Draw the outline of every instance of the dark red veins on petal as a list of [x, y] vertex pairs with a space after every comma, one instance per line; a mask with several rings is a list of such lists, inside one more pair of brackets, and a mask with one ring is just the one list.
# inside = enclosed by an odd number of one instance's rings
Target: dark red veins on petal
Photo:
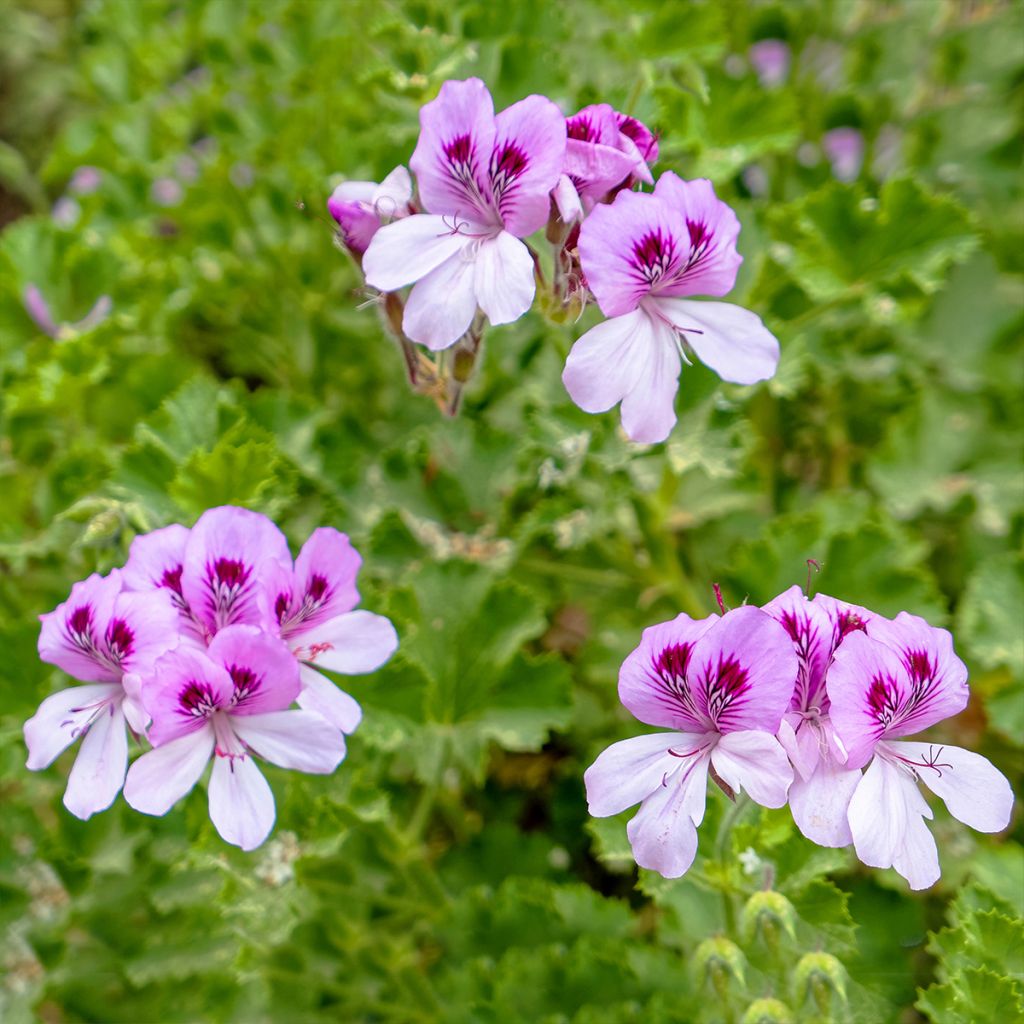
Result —
[[922, 650], [908, 651], [905, 656], [905, 661], [908, 671], [915, 682], [931, 681], [935, 673], [935, 668], [928, 653]]
[[735, 658], [720, 656], [717, 667], [707, 664], [704, 674], [707, 688], [706, 694], [708, 715], [716, 727], [737, 710], [744, 702], [744, 695], [750, 690], [749, 673]]
[[809, 617], [786, 610], [781, 617], [781, 623], [791, 638], [799, 659], [799, 673], [792, 705], [803, 711], [809, 711], [813, 702], [819, 711], [826, 710], [823, 706], [828, 700], [822, 689], [823, 680], [812, 678], [813, 660], [815, 639]]
[[307, 596], [315, 602], [320, 603], [324, 598], [328, 589], [328, 584], [326, 579], [319, 574], [315, 574], [311, 577], [307, 591]]
[[835, 643], [836, 647], [849, 634], [856, 631], [866, 631], [866, 627], [864, 621], [857, 613], [847, 610], [843, 610], [838, 615], [835, 628]]
[[106, 645], [112, 659], [119, 664], [133, 653], [134, 645], [134, 632], [123, 619], [113, 619], [108, 626], [105, 637]]
[[178, 694], [179, 713], [190, 718], [207, 718], [218, 708], [218, 703], [210, 685], [205, 682], [193, 680], [187, 683]]
[[160, 586], [170, 589], [179, 596], [182, 594], [181, 579], [183, 567], [179, 565], [172, 568], [169, 568], [164, 572], [160, 582]]
[[263, 681], [261, 676], [246, 666], [231, 665], [227, 669], [234, 685], [234, 692], [232, 697], [231, 706], [236, 707], [243, 706], [257, 694]]
[[659, 704], [669, 711], [675, 713], [680, 712], [688, 718], [699, 721], [701, 717], [694, 704], [686, 678], [693, 648], [692, 644], [686, 642], [667, 646], [652, 659], [649, 671], [649, 676], [654, 685], [655, 698]]
[[566, 124], [567, 138], [587, 142], [597, 142], [598, 135], [589, 116], [582, 114], [568, 118]]
[[620, 115], [618, 127], [620, 132], [632, 140], [637, 146], [642, 157], [647, 161], [656, 140], [644, 127], [640, 122], [630, 116]]
[[633, 246], [633, 263], [641, 278], [652, 287], [668, 275], [676, 258], [676, 248], [674, 239], [659, 228], [645, 234]]
[[92, 619], [92, 610], [90, 605], [83, 605], [75, 609], [67, 619], [68, 628], [72, 634], [83, 636], [87, 636], [90, 630]]
[[284, 623], [288, 617], [292, 599], [291, 593], [285, 592], [281, 592], [277, 597], [275, 603], [275, 615], [279, 625]]
[[233, 589], [244, 585], [249, 578], [250, 570], [243, 562], [233, 559], [221, 558], [216, 560], [213, 566], [213, 575], [217, 583], [227, 588]]
[[529, 164], [529, 159], [524, 151], [514, 142], [505, 142], [496, 146], [492, 154], [489, 169], [489, 175], [495, 199], [500, 210], [507, 193], [514, 183], [525, 171]]

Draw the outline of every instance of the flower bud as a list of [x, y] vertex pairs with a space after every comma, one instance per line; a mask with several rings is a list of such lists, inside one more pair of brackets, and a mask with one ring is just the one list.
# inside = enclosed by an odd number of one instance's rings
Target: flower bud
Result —
[[794, 1017], [791, 1011], [785, 1004], [774, 998], [761, 998], [749, 1005], [741, 1020], [741, 1024], [793, 1024]]
[[697, 948], [694, 957], [695, 968], [699, 983], [710, 982], [720, 999], [727, 999], [731, 980], [735, 980], [742, 988], [745, 984], [745, 958], [739, 947], [727, 938], [721, 937], [715, 937], [704, 940]]
[[812, 999], [818, 1012], [823, 1015], [829, 1015], [833, 995], [838, 996], [840, 1001], [845, 1004], [847, 1000], [846, 991], [846, 972], [840, 961], [830, 954], [822, 952], [813, 952], [803, 956], [796, 966], [794, 974], [794, 989], [798, 1003], [802, 1004], [808, 999]]
[[782, 894], [772, 890], [758, 891], [751, 896], [744, 907], [741, 920], [744, 936], [749, 939], [760, 936], [772, 951], [776, 951], [783, 931], [795, 941], [795, 912], [793, 906]]

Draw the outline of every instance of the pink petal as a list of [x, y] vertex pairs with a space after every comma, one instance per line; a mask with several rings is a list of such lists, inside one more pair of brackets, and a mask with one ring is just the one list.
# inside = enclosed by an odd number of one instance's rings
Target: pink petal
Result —
[[819, 712], [827, 712], [827, 694], [825, 690], [825, 673], [832, 654], [833, 624], [824, 608], [809, 601], [799, 586], [793, 586], [763, 607], [764, 611], [783, 625], [791, 639], [798, 656], [800, 668], [791, 703], [793, 711], [806, 712], [815, 707]]
[[844, 638], [852, 632], [865, 631], [869, 623], [879, 616], [860, 606], [841, 601], [819, 592], [814, 598], [811, 604], [823, 608], [830, 620], [833, 632], [832, 649], [837, 648]]
[[[645, 124], [630, 116], [616, 111], [616, 116], [620, 133], [630, 139], [634, 144], [643, 160], [649, 163], [655, 162], [658, 157], [658, 142], [656, 137]], [[652, 181], [649, 176], [643, 180]]]
[[850, 770], [839, 765], [830, 757], [823, 757], [818, 760], [815, 770], [805, 779], [796, 776], [789, 791], [788, 798], [794, 820], [803, 835], [819, 845], [827, 847], [844, 847], [853, 842], [847, 818], [849, 803], [861, 779], [861, 771], [857, 769]]
[[913, 770], [920, 781], [943, 800], [952, 815], [962, 822], [981, 832], [992, 833], [1001, 831], [1009, 825], [1014, 797], [1008, 781], [987, 759], [976, 753], [953, 746], [902, 741], [892, 742], [880, 744], [880, 751], [897, 758]]
[[484, 83], [478, 77], [462, 81], [447, 81], [442, 86], [436, 99], [423, 106], [420, 112], [421, 134], [409, 164], [417, 180], [421, 200], [426, 210], [433, 214], [460, 215], [464, 218], [490, 223], [496, 213], [490, 205], [490, 188], [487, 176], [496, 134], [493, 101]]
[[528, 248], [517, 238], [505, 230], [494, 237], [481, 242], [475, 256], [473, 285], [477, 303], [487, 316], [492, 325], [512, 323], [528, 311], [533, 302], [535, 291], [534, 264]]
[[923, 819], [932, 818], [932, 812], [918, 790], [915, 779], [907, 772], [876, 756], [866, 771], [850, 801], [848, 819], [857, 855], [864, 864], [881, 868], [893, 867], [908, 880], [911, 888], [916, 890], [930, 887], [940, 876], [936, 845]]
[[678, 270], [690, 244], [685, 225], [668, 204], [650, 194], [621, 191], [611, 204], [598, 204], [581, 226], [578, 246], [583, 270], [589, 286], [605, 316], [617, 317], [636, 309], [641, 299], [651, 292], [651, 284], [638, 263], [637, 249], [652, 237], [661, 239], [661, 252], [675, 254], [666, 264], [665, 277]]
[[398, 638], [392, 623], [386, 618], [364, 610], [357, 610], [337, 617], [316, 627], [303, 637], [303, 645], [293, 651], [295, 656], [318, 667], [345, 674], [361, 674], [375, 671], [389, 659], [398, 646]]
[[122, 685], [124, 692], [124, 698], [122, 702], [122, 709], [127, 723], [134, 733], [140, 736], [145, 734], [151, 720], [141, 700], [141, 694], [142, 676], [135, 673], [126, 673], [122, 680]]
[[285, 643], [277, 637], [249, 626], [230, 626], [220, 631], [210, 644], [207, 654], [211, 660], [224, 668], [232, 681], [232, 695], [225, 709], [234, 717], [262, 714], [287, 708], [297, 697], [301, 686], [298, 663]]
[[583, 219], [584, 211], [579, 194], [570, 178], [566, 174], [561, 174], [552, 193], [552, 196], [561, 219], [566, 225], [577, 223]]
[[887, 707], [894, 708], [905, 700], [910, 684], [903, 665], [896, 653], [861, 632], [852, 632], [837, 648], [827, 675], [826, 683], [830, 704], [829, 714], [832, 726], [847, 752], [847, 768], [861, 768], [869, 760], [876, 744], [886, 733]]
[[209, 510], [202, 515], [192, 529], [186, 546], [182, 583], [182, 593], [193, 614], [211, 635], [227, 625], [243, 623], [273, 628], [276, 623], [268, 622], [261, 593], [268, 570], [267, 565], [274, 563], [291, 571], [293, 563], [286, 539], [279, 529], [265, 516], [242, 508], [226, 506]]
[[694, 714], [693, 706], [684, 693], [685, 672], [695, 643], [718, 619], [717, 614], [696, 621], [684, 613], [673, 620], [646, 628], [643, 632], [640, 645], [624, 659], [619, 675], [618, 690], [620, 701], [640, 722], [690, 732], [703, 733], [707, 727], [706, 721]]
[[811, 720], [803, 720], [799, 714], [787, 713], [784, 717], [776, 736], [793, 765], [797, 778], [809, 779], [817, 768], [821, 753], [821, 734]]
[[231, 725], [237, 737], [263, 758], [281, 767], [308, 773], [329, 774], [337, 768], [345, 756], [345, 736], [330, 723], [314, 712], [303, 710], [287, 710], [234, 719]]
[[371, 206], [382, 220], [401, 217], [408, 214], [408, 208], [412, 198], [412, 181], [408, 169], [400, 165], [393, 169], [373, 191], [370, 200]]
[[660, 443], [668, 437], [676, 422], [674, 404], [681, 364], [680, 358], [671, 329], [661, 322], [648, 317], [651, 341], [642, 353], [636, 383], [623, 399], [621, 405], [622, 427], [631, 440], [640, 443]]
[[[363, 254], [381, 225], [380, 219], [369, 204], [369, 200], [376, 186], [372, 183], [364, 182], [346, 182], [337, 187], [327, 201], [327, 207], [331, 216], [339, 226], [345, 245], [357, 255]], [[348, 198], [357, 192], [364, 193], [364, 186], [370, 186], [359, 199]]]
[[705, 754], [688, 762], [684, 768], [644, 800], [639, 813], [627, 824], [627, 833], [637, 865], [656, 871], [667, 878], [679, 877], [691, 867], [697, 848], [697, 827], [704, 818], [709, 755]]
[[153, 721], [148, 733], [148, 739], [156, 747], [207, 727], [209, 715], [202, 710], [224, 707], [230, 703], [235, 690], [231, 677], [221, 665], [211, 659], [206, 652], [187, 646], [180, 646], [159, 659], [152, 672], [142, 679], [140, 693], [142, 705]]
[[505, 229], [513, 235], [522, 238], [541, 228], [548, 220], [550, 208], [549, 193], [554, 188], [562, 169], [566, 147], [566, 127], [561, 111], [551, 100], [539, 95], [531, 95], [505, 109], [495, 119], [496, 136], [489, 166], [490, 185]]
[[78, 818], [85, 820], [95, 813], [106, 809], [112, 804], [124, 783], [128, 760], [128, 749], [124, 718], [119, 701], [111, 701], [89, 726], [70, 774], [63, 800], [65, 807]]
[[45, 769], [72, 743], [79, 738], [93, 716], [105, 702], [118, 700], [123, 692], [119, 684], [95, 684], [70, 688], [47, 697], [22, 728], [29, 755], [26, 765], [31, 771]]
[[728, 732], [720, 738], [711, 753], [711, 760], [716, 772], [734, 791], [745, 790], [754, 801], [766, 807], [775, 808], [783, 806], [786, 802], [788, 789], [793, 779], [793, 771], [785, 752], [773, 735], [758, 731]]
[[867, 635], [884, 644], [897, 654], [905, 667], [900, 713], [886, 730], [886, 737], [911, 735], [960, 712], [968, 703], [967, 668], [954, 652], [952, 636], [948, 631], [930, 626], [924, 619], [902, 611], [893, 622], [878, 615], [867, 626]]
[[346, 735], [353, 733], [362, 720], [362, 710], [357, 701], [323, 675], [306, 665], [300, 665], [300, 675], [303, 687], [296, 701], [301, 708], [317, 713]]
[[185, 548], [190, 531], [183, 526], [175, 524], [135, 537], [129, 549], [129, 557], [123, 571], [124, 588], [131, 591], [143, 591], [165, 587], [180, 596], [180, 579], [183, 567]]
[[752, 606], [743, 606], [727, 612], [700, 637], [693, 649], [687, 672], [688, 688], [697, 714], [704, 717], [709, 727], [725, 733], [759, 729], [772, 734], [778, 731], [784, 713], [789, 707], [798, 671], [797, 657], [788, 635], [781, 625], [761, 610]]
[[779, 343], [755, 314], [741, 307], [727, 303], [656, 297], [648, 300], [667, 321], [684, 334], [685, 340], [701, 361], [726, 381], [747, 385], [771, 378], [775, 374], [779, 359]]
[[[419, 280], [412, 290], [406, 303], [403, 319], [403, 331], [411, 339], [424, 345], [434, 352], [450, 347], [468, 330], [476, 313], [477, 301], [474, 285], [475, 270], [470, 249], [456, 253]], [[416, 218], [408, 218], [403, 224]]]
[[590, 814], [596, 817], [605, 817], [617, 814], [643, 800], [663, 785], [670, 785], [672, 777], [689, 762], [687, 757], [670, 755], [669, 750], [675, 749], [681, 754], [688, 753], [698, 747], [701, 736], [674, 732], [639, 736], [614, 743], [602, 752], [584, 774], [584, 778]]
[[115, 600], [122, 587], [120, 571], [115, 570], [105, 577], [94, 574], [73, 586], [69, 598], [50, 613], [41, 616], [42, 625], [38, 645], [40, 659], [57, 666], [75, 678], [87, 682], [117, 682], [122, 674], [119, 667], [102, 656], [103, 638], [112, 618]]
[[279, 601], [287, 610], [278, 616], [284, 638], [298, 637], [318, 623], [351, 610], [360, 601], [356, 581], [362, 560], [345, 534], [331, 528], [317, 528], [310, 536], [302, 548], [296, 560], [293, 578], [287, 583], [287, 593], [277, 592]]
[[128, 770], [124, 785], [125, 799], [132, 808], [142, 813], [159, 816], [166, 814], [172, 806], [196, 785], [214, 750], [214, 734], [212, 726], [207, 723], [198, 731], [184, 735], [146, 753], [133, 762]]
[[[170, 591], [162, 589], [145, 593], [123, 592], [116, 597], [110, 623], [105, 634], [106, 638], [114, 637], [123, 647], [123, 654], [117, 659], [123, 672], [144, 674], [149, 671], [157, 659], [180, 642], [180, 616]], [[108, 638], [105, 644], [113, 659], [117, 654]]]
[[731, 208], [716, 197], [712, 183], [705, 179], [685, 181], [672, 172], [665, 172], [658, 180], [653, 195], [667, 205], [671, 212], [677, 236], [688, 242], [684, 271], [664, 277], [667, 284], [656, 287], [657, 294], [669, 296], [703, 295], [716, 297], [723, 296], [732, 290], [742, 258], [736, 250], [736, 242], [741, 226]]
[[219, 757], [215, 759], [209, 785], [209, 810], [211, 819], [220, 836], [227, 842], [249, 851], [259, 846], [267, 837], [273, 827], [276, 812], [273, 795], [268, 783], [251, 758], [247, 756]]

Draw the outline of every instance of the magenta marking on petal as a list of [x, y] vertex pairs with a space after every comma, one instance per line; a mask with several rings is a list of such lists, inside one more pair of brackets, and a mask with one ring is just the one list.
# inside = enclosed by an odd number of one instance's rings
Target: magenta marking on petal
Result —
[[314, 574], [311, 579], [307, 591], [307, 597], [313, 601], [319, 603], [323, 601], [328, 590], [328, 584], [326, 579], [318, 574]]
[[675, 243], [673, 237], [663, 234], [660, 228], [648, 232], [633, 246], [634, 265], [643, 281], [652, 286], [659, 282], [668, 274], [676, 256]]
[[514, 142], [504, 142], [495, 147], [489, 166], [489, 175], [495, 200], [502, 215], [506, 214], [511, 198], [508, 194], [515, 182], [528, 168], [530, 161], [526, 153]]
[[866, 632], [866, 625], [863, 619], [855, 612], [848, 610], [843, 610], [839, 612], [836, 622], [835, 629], [834, 648], [849, 634], [856, 631], [861, 631]]
[[792, 640], [799, 659], [799, 673], [792, 705], [803, 713], [822, 713], [828, 709], [828, 698], [823, 688], [824, 678], [812, 679], [814, 651], [817, 639], [809, 616], [798, 614], [786, 609], [782, 614], [780, 621]]
[[178, 698], [179, 705], [178, 713], [188, 718], [207, 718], [217, 710], [219, 705], [211, 686], [205, 682], [193, 680], [187, 683], [179, 693]]
[[182, 596], [181, 579], [183, 568], [182, 564], [174, 567], [166, 569], [161, 578], [159, 586], [169, 589], [179, 596]]
[[231, 665], [226, 668], [234, 684], [234, 691], [230, 704], [232, 708], [243, 706], [257, 695], [263, 682], [263, 678], [255, 673], [252, 669], [243, 666]]
[[914, 650], [906, 652], [905, 661], [908, 671], [915, 682], [921, 682], [930, 681], [935, 673], [936, 667], [932, 662], [927, 652], [922, 650]]
[[599, 142], [599, 134], [596, 130], [589, 115], [581, 113], [566, 119], [566, 128], [567, 138], [587, 142]]
[[111, 659], [120, 664], [133, 653], [135, 636], [133, 631], [123, 619], [113, 619], [108, 626], [105, 637], [105, 642]]
[[77, 636], [81, 636], [88, 635], [91, 629], [92, 621], [92, 608], [88, 605], [83, 605], [75, 609], [67, 619], [67, 626], [71, 633]]
[[250, 571], [246, 565], [239, 560], [222, 558], [213, 563], [211, 577], [216, 577], [216, 583], [228, 588], [235, 588], [244, 585], [248, 579]]
[[743, 703], [742, 697], [750, 689], [749, 672], [734, 658], [720, 656], [717, 668], [713, 670], [710, 664], [705, 666], [704, 674], [706, 685], [708, 715], [717, 726], [720, 720], [726, 716], [731, 708]]
[[669, 711], [680, 712], [697, 721], [704, 721], [705, 717], [696, 707], [686, 679], [686, 674], [689, 666], [693, 644], [684, 642], [666, 647], [652, 660], [649, 672], [651, 680], [655, 685], [655, 699]]

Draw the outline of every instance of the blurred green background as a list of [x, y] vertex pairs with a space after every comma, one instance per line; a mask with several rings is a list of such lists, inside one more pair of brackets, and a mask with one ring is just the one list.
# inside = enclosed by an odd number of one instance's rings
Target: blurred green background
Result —
[[[1022, 390], [1024, 23], [1022, 4], [959, 0], [669, 3], [656, 0], [337, 2], [330, 0], [0, 0], [0, 923], [0, 1020], [14, 1022], [452, 1022], [511, 1024], [726, 1021], [1010, 1021], [1022, 1014], [1024, 863], [1021, 835], [979, 836], [935, 808], [943, 881], [926, 894], [797, 836], [786, 811], [749, 810], [724, 830], [725, 798], [712, 792], [695, 869], [671, 884], [632, 865], [622, 819], [588, 820], [581, 773], [604, 745], [642, 730], [616, 702], [617, 669], [645, 626], [682, 612], [709, 614], [716, 580], [730, 603], [766, 601], [823, 562], [815, 587], [890, 615], [905, 608], [950, 628], [971, 671], [971, 706], [932, 735], [984, 752], [1018, 787], [1024, 767]], [[355, 268], [335, 247], [323, 203], [340, 176], [378, 180], [413, 150], [420, 108], [448, 77], [482, 76], [500, 106], [541, 91], [570, 111], [605, 100], [660, 131], [659, 170], [709, 177], [743, 222], [737, 300], [762, 315], [783, 343], [778, 377], [753, 389], [725, 385], [699, 365], [684, 370], [673, 437], [648, 449], [626, 443], [614, 414], [587, 417], [570, 403], [558, 378], [569, 345], [597, 316], [560, 328], [534, 315], [487, 335], [482, 369], [453, 422], [407, 390], [400, 356], [364, 302]], [[347, 530], [364, 556], [363, 604], [393, 616], [403, 647], [389, 667], [348, 685], [367, 711], [343, 768], [327, 779], [267, 770], [279, 802], [273, 839], [249, 856], [221, 843], [209, 823], [201, 787], [162, 820], [135, 815], [123, 803], [83, 824], [59, 804], [71, 756], [41, 774], [26, 772], [20, 725], [65, 678], [36, 659], [37, 620], [88, 573], [121, 564], [134, 534], [230, 501], [273, 515], [297, 545], [320, 523]], [[743, 906], [768, 876], [789, 902], [781, 911]], [[28, 314], [25, 290], [37, 287], [54, 322], [48, 335]], [[105, 294], [110, 312], [74, 329]], [[764, 39], [788, 66], [768, 68]]]

